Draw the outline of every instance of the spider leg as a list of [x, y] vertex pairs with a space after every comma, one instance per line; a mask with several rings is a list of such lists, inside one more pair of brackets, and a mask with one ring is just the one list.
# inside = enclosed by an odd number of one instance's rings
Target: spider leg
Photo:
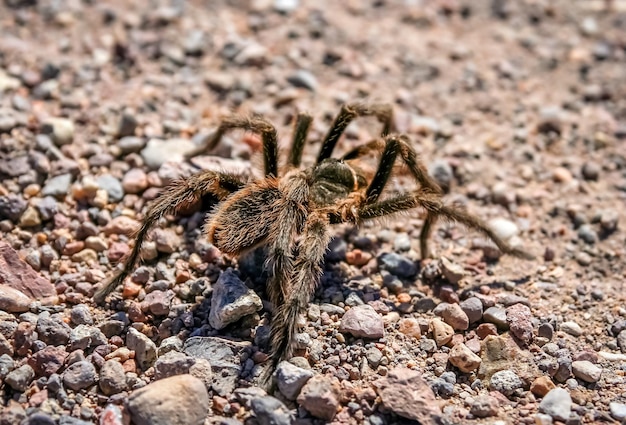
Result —
[[[526, 259], [534, 259], [532, 255], [521, 249], [513, 247], [503, 240], [483, 221], [479, 218], [458, 207], [443, 204], [440, 195], [419, 189], [416, 193], [400, 195], [377, 202], [366, 204], [358, 211], [358, 220], [367, 220], [402, 211], [418, 207], [424, 208], [428, 212], [427, 221], [430, 216], [446, 218], [445, 219], [460, 223], [483, 234], [493, 241], [502, 253]], [[428, 226], [432, 226], [432, 221]]]
[[270, 356], [271, 366], [267, 372], [266, 379], [270, 377], [280, 361], [290, 357], [292, 352], [292, 344], [296, 331], [298, 316], [307, 306], [317, 287], [322, 273], [322, 265], [327, 247], [330, 241], [329, 222], [326, 214], [311, 214], [307, 220], [302, 233], [302, 238], [299, 245], [300, 251], [296, 259], [291, 276], [291, 288], [285, 301], [276, 311], [271, 323], [271, 352]]
[[338, 140], [351, 121], [360, 116], [376, 116], [383, 125], [382, 136], [386, 136], [390, 132], [392, 123], [392, 109], [390, 105], [382, 104], [367, 105], [361, 104], [345, 104], [341, 109], [324, 139], [322, 146], [317, 159], [317, 164], [325, 159], [330, 158]]
[[[415, 179], [420, 184], [420, 190], [438, 195], [442, 193], [441, 188], [429, 175], [426, 168], [415, 151], [410, 145], [406, 137], [399, 135], [390, 135], [381, 140], [376, 140], [360, 146], [347, 153], [342, 159], [347, 160], [354, 159], [373, 151], [382, 151], [380, 162], [376, 173], [366, 191], [366, 202], [373, 203], [377, 201], [388, 181], [393, 169], [397, 157], [399, 154]], [[420, 250], [423, 259], [429, 256], [428, 239], [438, 217], [432, 212], [427, 210], [427, 215], [420, 234]]]
[[123, 269], [94, 293], [94, 301], [99, 304], [103, 302], [107, 295], [117, 288], [132, 271], [139, 259], [141, 248], [150, 230], [158, 220], [169, 214], [175, 213], [184, 207], [194, 203], [208, 195], [213, 195], [222, 200], [243, 187], [244, 183], [237, 176], [209, 171], [205, 171], [186, 178], [175, 181], [164, 190], [150, 207], [141, 226], [135, 235], [135, 245], [124, 262]]
[[263, 144], [264, 167], [266, 176], [278, 176], [278, 153], [277, 132], [274, 126], [264, 118], [258, 117], [231, 116], [222, 120], [218, 128], [212, 136], [201, 146], [186, 155], [187, 158], [193, 157], [201, 152], [212, 150], [217, 144], [226, 132], [235, 129], [241, 129], [261, 135]]
[[301, 162], [304, 145], [312, 122], [312, 118], [309, 114], [303, 113], [298, 113], [294, 127], [294, 131], [291, 151], [290, 152], [288, 161], [288, 165], [292, 166], [296, 168], [300, 166]]

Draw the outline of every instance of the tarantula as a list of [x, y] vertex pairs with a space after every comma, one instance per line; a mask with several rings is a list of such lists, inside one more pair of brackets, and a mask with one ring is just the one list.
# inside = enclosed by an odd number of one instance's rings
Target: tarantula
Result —
[[[301, 170], [300, 164], [312, 117], [304, 112], [297, 115], [291, 149], [284, 172], [279, 174], [277, 132], [273, 125], [263, 118], [234, 116], [223, 120], [208, 144], [209, 149], [215, 147], [225, 132], [234, 129], [243, 129], [260, 135], [262, 139], [265, 178], [247, 181], [236, 175], [211, 171], [204, 171], [173, 183], [167, 187], [150, 207], [136, 235], [136, 242], [119, 273], [99, 290], [94, 297], [99, 303], [128, 276], [138, 261], [141, 247], [151, 228], [158, 220], [210, 195], [219, 201], [206, 221], [204, 231], [209, 241], [224, 253], [237, 256], [260, 246], [268, 247], [266, 265], [270, 275], [267, 285], [267, 292], [274, 309], [270, 335], [271, 346], [269, 376], [281, 360], [290, 357], [298, 316], [308, 304], [319, 282], [325, 253], [331, 239], [330, 225], [341, 223], [358, 223], [418, 207], [424, 208], [426, 214], [420, 237], [421, 256], [429, 255], [427, 240], [438, 218], [459, 222], [488, 236], [503, 253], [525, 258], [531, 258], [525, 251], [510, 246], [496, 235], [482, 220], [457, 207], [443, 203], [441, 189], [429, 174], [405, 135], [391, 134], [392, 112], [390, 105], [373, 105], [349, 104], [343, 106], [324, 139], [315, 164]], [[381, 137], [352, 149], [340, 159], [331, 158], [335, 146], [348, 124], [358, 116], [375, 116], [383, 125]], [[381, 195], [392, 173], [398, 155], [416, 181], [417, 187], [413, 192], [393, 194], [381, 199]], [[378, 167], [370, 181], [354, 161], [369, 153], [381, 155]]]

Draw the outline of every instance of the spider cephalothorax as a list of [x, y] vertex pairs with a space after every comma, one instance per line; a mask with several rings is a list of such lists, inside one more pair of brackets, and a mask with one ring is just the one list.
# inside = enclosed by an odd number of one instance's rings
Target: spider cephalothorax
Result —
[[[425, 210], [426, 214], [420, 236], [420, 247], [423, 258], [429, 255], [427, 241], [437, 218], [459, 222], [486, 235], [506, 254], [529, 258], [527, 253], [504, 242], [480, 219], [454, 206], [442, 203], [442, 190], [429, 175], [406, 136], [389, 134], [392, 119], [390, 106], [353, 104], [343, 106], [323, 141], [316, 163], [308, 168], [300, 169], [302, 153], [312, 118], [307, 114], [299, 114], [296, 120], [293, 140], [284, 174], [279, 176], [277, 137], [276, 129], [263, 118], [230, 117], [224, 120], [205, 148], [213, 148], [227, 130], [240, 128], [260, 134], [263, 141], [265, 178], [247, 180], [232, 174], [204, 171], [173, 183], [165, 189], [149, 209], [136, 236], [136, 242], [121, 271], [95, 294], [95, 299], [99, 303], [126, 278], [138, 261], [141, 247], [151, 227], [161, 218], [209, 195], [219, 199], [205, 225], [206, 237], [222, 252], [237, 256], [260, 246], [268, 247], [266, 264], [269, 272], [267, 292], [274, 308], [271, 330], [271, 371], [281, 359], [291, 356], [291, 344], [296, 331], [297, 316], [306, 307], [318, 284], [326, 250], [331, 238], [330, 225], [347, 222], [358, 224], [364, 221], [419, 207]], [[384, 125], [381, 137], [352, 149], [340, 159], [330, 158], [335, 146], [344, 129], [356, 116], [375, 115]], [[392, 173], [398, 155], [417, 183], [416, 190], [406, 193], [394, 193], [379, 199]], [[370, 153], [379, 154], [380, 160], [376, 172], [369, 180], [350, 163]]]

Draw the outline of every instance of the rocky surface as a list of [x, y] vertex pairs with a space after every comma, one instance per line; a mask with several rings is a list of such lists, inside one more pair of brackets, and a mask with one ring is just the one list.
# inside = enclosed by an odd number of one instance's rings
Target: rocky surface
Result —
[[[481, 424], [618, 423], [626, 418], [626, 233], [626, 100], [626, 3], [621, 0], [424, 1], [328, 2], [285, 0], [157, 2], [6, 0], [0, 7], [0, 424], [175, 424], [180, 423], [311, 424], [472, 423]], [[129, 251], [149, 204], [168, 183], [202, 169], [226, 170], [249, 176], [260, 163], [260, 142], [257, 136], [234, 131], [209, 153], [201, 149], [223, 116], [231, 112], [266, 115], [279, 129], [281, 149], [288, 151], [292, 119], [299, 110], [315, 116], [302, 162], [313, 163], [323, 137], [342, 102], [377, 101], [393, 104], [395, 130], [407, 134], [432, 175], [447, 192], [446, 201], [461, 204], [486, 221], [500, 237], [535, 254], [533, 262], [503, 256], [483, 237], [452, 223], [438, 223], [430, 239], [433, 258], [420, 262], [419, 237], [424, 218], [419, 211], [358, 227], [336, 225], [326, 258], [322, 281], [301, 321], [293, 359], [280, 365], [269, 393], [257, 385], [267, 359], [271, 305], [268, 300], [262, 250], [239, 259], [223, 255], [202, 236], [203, 210], [190, 204], [180, 216], [160, 221], [142, 250], [143, 261], [104, 307], [94, 305], [91, 296]], [[338, 155], [372, 138], [380, 129], [374, 119], [360, 119], [351, 124], [337, 146]], [[412, 182], [400, 168], [388, 191], [412, 190]], [[198, 149], [199, 155], [187, 162], [184, 155]], [[373, 170], [377, 163], [365, 160], [360, 166]]]

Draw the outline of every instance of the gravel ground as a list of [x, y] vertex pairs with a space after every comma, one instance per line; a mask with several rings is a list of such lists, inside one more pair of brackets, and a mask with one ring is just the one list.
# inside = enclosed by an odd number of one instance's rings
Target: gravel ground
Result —
[[[0, 275], [0, 424], [197, 424], [438, 423], [515, 424], [624, 423], [626, 416], [626, 212], [626, 1], [470, 0], [344, 2], [283, 0], [179, 1], [93, 1], [5, 0], [0, 7]], [[422, 220], [419, 212], [356, 228], [337, 226], [319, 290], [307, 311], [295, 358], [278, 366], [275, 391], [268, 394], [254, 384], [266, 358], [270, 306], [265, 300], [262, 251], [238, 260], [226, 257], [201, 236], [202, 213], [193, 211], [157, 226], [143, 251], [145, 261], [104, 308], [93, 303], [91, 295], [133, 245], [132, 236], [148, 204], [168, 182], [201, 169], [249, 170], [258, 166], [259, 139], [234, 132], [216, 149], [185, 163], [183, 155], [203, 143], [222, 117], [232, 111], [263, 114], [277, 125], [288, 147], [291, 119], [302, 109], [316, 116], [304, 162], [313, 161], [325, 131], [343, 102], [362, 101], [393, 103], [397, 130], [409, 135], [439, 182], [449, 188], [448, 200], [460, 202], [489, 222], [502, 236], [536, 254], [534, 262], [499, 257], [490, 244], [460, 226], [442, 223], [432, 237], [433, 260], [420, 262], [418, 237]], [[338, 150], [345, 151], [380, 131], [373, 120], [363, 119], [351, 124]], [[390, 189], [409, 187], [401, 172]]]

